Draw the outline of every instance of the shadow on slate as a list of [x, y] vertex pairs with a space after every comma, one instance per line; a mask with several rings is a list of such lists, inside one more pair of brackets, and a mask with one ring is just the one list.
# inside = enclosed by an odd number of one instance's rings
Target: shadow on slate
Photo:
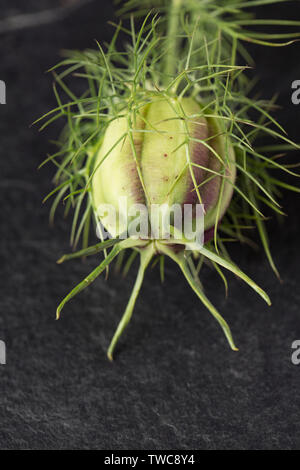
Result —
[[[110, 1], [94, 1], [61, 21], [3, 35], [0, 46], [1, 57], [0, 78], [7, 83], [7, 104], [0, 107], [1, 156], [0, 161], [0, 241], [1, 276], [0, 315], [0, 338], [7, 344], [7, 364], [0, 366], [0, 448], [8, 449], [299, 449], [300, 369], [291, 364], [291, 342], [300, 338], [299, 195], [285, 194], [284, 205], [289, 216], [281, 226], [270, 220], [270, 236], [276, 261], [284, 282], [279, 284], [261, 253], [254, 253], [244, 247], [232, 246], [232, 255], [251, 276], [269, 292], [274, 304], [270, 309], [245, 285], [231, 277], [229, 299], [225, 300], [222, 283], [213, 273], [206, 269], [204, 282], [209, 296], [229, 321], [240, 352], [232, 353], [220, 329], [189, 288], [175, 266], [168, 261], [165, 285], [161, 286], [157, 270], [149, 271], [129, 329], [122, 339], [115, 362], [108, 364], [105, 351], [128, 298], [134, 278], [134, 271], [124, 281], [112, 273], [108, 282], [101, 278], [65, 308], [60, 322], [54, 321], [57, 302], [96, 265], [94, 260], [71, 262], [61, 266], [55, 264], [56, 259], [68, 249], [69, 222], [59, 217], [53, 229], [48, 224], [48, 205], [42, 206], [41, 199], [51, 188], [53, 168], [49, 166], [38, 172], [36, 168], [50, 150], [48, 140], [57, 136], [59, 124], [40, 134], [29, 126], [34, 119], [55, 106], [50, 75], [43, 72], [60, 60], [60, 49], [82, 49], [94, 46], [94, 39], [109, 40], [112, 30], [106, 23], [113, 15]], [[300, 107], [291, 105], [291, 81], [300, 78], [299, 43], [285, 49], [267, 49], [251, 46], [261, 78], [260, 91], [265, 98], [278, 91], [281, 106], [277, 114], [293, 139], [298, 140]], [[10, 6], [2, 7], [3, 16], [35, 10], [37, 2], [10, 1]], [[272, 6], [272, 17], [300, 18], [300, 9]], [[40, 1], [40, 8], [48, 8], [60, 2]], [[296, 151], [290, 159], [297, 161]]]

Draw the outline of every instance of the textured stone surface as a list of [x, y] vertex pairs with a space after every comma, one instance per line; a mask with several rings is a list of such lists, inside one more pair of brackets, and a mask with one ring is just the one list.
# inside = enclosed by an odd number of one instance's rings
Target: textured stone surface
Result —
[[[63, 21], [2, 36], [0, 48], [1, 58], [0, 78], [7, 82], [7, 106], [0, 106], [0, 200], [0, 257], [1, 261], [0, 336], [7, 343], [7, 365], [0, 367], [0, 448], [40, 449], [299, 449], [300, 367], [292, 366], [290, 358], [292, 340], [300, 339], [299, 242], [299, 196], [285, 195], [284, 202], [289, 217], [282, 226], [270, 223], [272, 246], [284, 283], [278, 284], [261, 253], [254, 253], [246, 248], [232, 247], [232, 255], [250, 275], [268, 291], [273, 301], [270, 309], [246, 286], [231, 277], [229, 298], [225, 301], [222, 282], [209, 270], [205, 271], [204, 281], [208, 295], [229, 321], [240, 353], [231, 352], [218, 326], [198, 301], [172, 263], [168, 263], [166, 281], [162, 288], [156, 268], [149, 272], [131, 324], [119, 347], [115, 363], [111, 364], [106, 360], [105, 351], [128, 298], [134, 278], [133, 271], [125, 281], [112, 273], [108, 283], [102, 278], [67, 306], [59, 323], [54, 321], [57, 302], [96, 265], [94, 259], [57, 266], [54, 261], [68, 249], [69, 222], [58, 219], [55, 229], [48, 226], [48, 207], [42, 206], [41, 199], [51, 188], [52, 166], [37, 172], [36, 168], [50, 148], [47, 139], [55, 138], [59, 125], [42, 134], [28, 127], [32, 121], [55, 104], [51, 89], [51, 78], [43, 72], [59, 60], [59, 49], [93, 47], [93, 39], [108, 40], [111, 30], [104, 24], [112, 15], [109, 0], [81, 10]], [[254, 48], [258, 71], [262, 77], [262, 95], [268, 97], [278, 90], [283, 108], [277, 112], [293, 138], [298, 139], [299, 108], [290, 103], [290, 82], [300, 77], [299, 44], [283, 51]], [[29, 10], [35, 2], [11, 2], [9, 14]], [[283, 9], [272, 7], [273, 16], [283, 17]], [[299, 8], [290, 12], [291, 18], [300, 17]], [[50, 0], [42, 6], [59, 4]]]

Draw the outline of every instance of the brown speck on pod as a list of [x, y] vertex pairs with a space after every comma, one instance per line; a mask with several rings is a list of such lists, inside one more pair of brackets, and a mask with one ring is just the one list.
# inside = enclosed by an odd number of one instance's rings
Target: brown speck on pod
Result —
[[168, 176], [164, 176], [163, 178], [163, 182], [164, 180], [165, 182], [169, 181], [169, 177]]
[[168, 154], [166, 153], [165, 152], [164, 157], [168, 157]]

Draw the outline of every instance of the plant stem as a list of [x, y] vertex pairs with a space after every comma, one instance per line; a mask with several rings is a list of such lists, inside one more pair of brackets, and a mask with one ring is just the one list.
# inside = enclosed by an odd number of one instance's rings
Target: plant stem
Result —
[[[146, 242], [142, 240], [138, 240], [130, 238], [117, 242], [110, 252], [98, 266], [81, 282], [67, 295], [59, 305], [57, 309], [56, 316], [57, 321], [60, 317], [61, 311], [66, 303], [70, 301], [73, 297], [79, 293], [91, 284], [109, 265], [118, 254], [123, 250], [130, 248], [135, 248], [144, 246]], [[91, 247], [92, 250], [96, 247]], [[85, 252], [89, 250], [84, 250]]]
[[234, 351], [238, 351], [234, 343], [230, 329], [227, 323], [205, 295], [201, 287], [195, 279], [191, 273], [186, 260], [184, 253], [174, 254], [172, 250], [165, 245], [160, 243], [160, 250], [165, 254], [171, 258], [174, 262], [178, 264], [188, 283], [195, 293], [205, 306], [216, 319], [223, 330], [226, 337], [230, 346]]
[[195, 293], [205, 306], [216, 319], [223, 330], [224, 333], [232, 350], [237, 352], [238, 350], [234, 343], [230, 329], [227, 323], [205, 295], [203, 291], [196, 282], [194, 278], [190, 272], [187, 264], [183, 256], [182, 259], [179, 263], [179, 265], [188, 283]]
[[145, 271], [154, 254], [154, 246], [152, 242], [150, 245], [141, 251], [140, 256], [140, 265], [138, 273], [135, 284], [125, 311], [116, 331], [113, 337], [107, 352], [108, 359], [111, 361], [113, 360], [113, 353], [116, 345], [124, 330], [128, 324], [132, 316], [133, 310], [139, 293], [141, 288], [144, 277]]
[[[176, 65], [178, 58], [178, 43], [179, 41], [177, 35], [178, 26], [180, 14], [180, 9], [182, 4], [182, 0], [172, 0], [172, 4], [170, 10], [168, 22], [167, 40], [167, 44], [168, 52], [166, 58], [166, 75], [172, 78], [176, 70]], [[170, 43], [170, 49], [168, 47]]]

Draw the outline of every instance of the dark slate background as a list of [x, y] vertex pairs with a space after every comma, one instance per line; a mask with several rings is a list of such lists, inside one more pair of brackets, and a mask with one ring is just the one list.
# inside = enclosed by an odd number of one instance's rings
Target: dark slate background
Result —
[[[0, 106], [0, 201], [0, 255], [1, 259], [0, 336], [7, 344], [7, 365], [0, 367], [0, 448], [8, 449], [300, 449], [300, 368], [291, 364], [291, 343], [300, 337], [299, 209], [300, 197], [296, 194], [284, 194], [284, 204], [288, 217], [281, 226], [270, 220], [270, 236], [274, 254], [284, 282], [280, 284], [272, 273], [262, 253], [256, 253], [245, 247], [232, 246], [232, 255], [249, 274], [269, 292], [274, 304], [269, 309], [259, 297], [246, 286], [230, 276], [230, 297], [225, 301], [222, 283], [213, 272], [205, 270], [203, 279], [208, 295], [229, 321], [240, 352], [231, 352], [217, 324], [196, 298], [172, 263], [168, 263], [165, 285], [161, 286], [157, 270], [149, 271], [130, 327], [122, 339], [114, 364], [107, 362], [105, 351], [127, 301], [134, 278], [134, 271], [124, 280], [112, 273], [108, 282], [102, 278], [67, 306], [60, 322], [54, 320], [57, 302], [95, 266], [95, 260], [71, 262], [61, 266], [56, 265], [55, 260], [68, 249], [69, 222], [58, 219], [54, 229], [48, 225], [48, 206], [42, 206], [41, 199], [51, 189], [52, 165], [38, 172], [37, 166], [51, 149], [48, 140], [57, 136], [58, 126], [40, 134], [29, 126], [32, 121], [55, 105], [51, 87], [51, 77], [43, 72], [60, 60], [60, 49], [94, 47], [93, 39], [108, 40], [112, 32], [106, 21], [113, 17], [111, 1], [97, 0], [74, 12], [63, 20], [0, 34], [0, 78], [7, 83], [7, 106]], [[252, 48], [262, 80], [259, 88], [266, 99], [278, 91], [281, 107], [276, 115], [286, 127], [291, 137], [299, 141], [300, 108], [291, 104], [291, 81], [300, 78], [300, 44], [284, 49]], [[22, 13], [34, 12], [62, 4], [58, 0], [30, 1], [1, 2], [2, 18]], [[300, 19], [299, 1], [265, 8], [264, 15]], [[291, 160], [298, 161], [299, 157], [295, 152]]]

